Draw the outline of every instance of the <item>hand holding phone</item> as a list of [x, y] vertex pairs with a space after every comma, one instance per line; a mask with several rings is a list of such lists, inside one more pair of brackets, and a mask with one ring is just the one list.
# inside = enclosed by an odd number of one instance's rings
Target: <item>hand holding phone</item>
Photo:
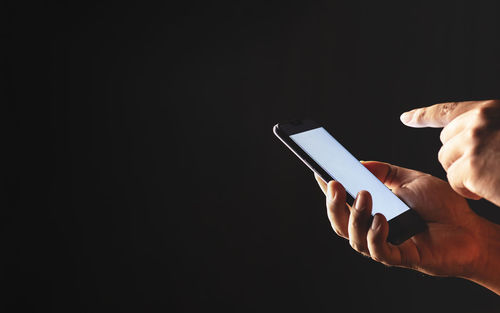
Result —
[[393, 243], [397, 244], [402, 242], [424, 229], [425, 225], [415, 211], [411, 209], [372, 174], [334, 138], [322, 127], [314, 121], [307, 120], [279, 124], [274, 127], [274, 133], [309, 167], [326, 182], [333, 180], [339, 181], [353, 198], [362, 190], [367, 190], [371, 194], [373, 205], [373, 214], [382, 213], [390, 223], [390, 230], [388, 240]]
[[[346, 204], [346, 191], [340, 182], [333, 180], [325, 169], [328, 165], [321, 166], [289, 137], [295, 133], [299, 133], [320, 127], [317, 123], [310, 121], [297, 121], [288, 128], [289, 123], [276, 125], [274, 129], [275, 134], [317, 174], [321, 188], [331, 195], [327, 201], [328, 215], [332, 225], [349, 240], [354, 249], [386, 265], [410, 268], [430, 275], [462, 277], [482, 285], [500, 295], [500, 271], [498, 267], [500, 258], [500, 226], [480, 217], [470, 209], [466, 200], [455, 192], [447, 182], [425, 173], [380, 162], [366, 162], [363, 167], [380, 182], [387, 186], [415, 212], [425, 226], [424, 231], [418, 231], [409, 239], [397, 244], [403, 238], [412, 232], [403, 231], [404, 236], [397, 235], [394, 244], [387, 241], [392, 226], [391, 221], [387, 222], [380, 213], [375, 216], [372, 223], [363, 223], [363, 218], [369, 218], [376, 204], [370, 201], [370, 193], [365, 189], [357, 197], [356, 204], [361, 202], [365, 209], [360, 212]], [[384, 211], [384, 202], [377, 209]], [[412, 225], [401, 222], [400, 226], [407, 225]]]
[[433, 176], [417, 171], [381, 162], [370, 161], [365, 163], [366, 167], [378, 178], [408, 203], [419, 215], [426, 224], [426, 229], [397, 246], [385, 241], [391, 225], [378, 213], [371, 224], [365, 225], [362, 216], [370, 213], [370, 202], [366, 201], [369, 196], [368, 192], [361, 192], [355, 203], [363, 202], [368, 205], [362, 213], [357, 212], [356, 208], [351, 208], [345, 211], [346, 205], [346, 194], [340, 183], [332, 181], [326, 184], [320, 180], [322, 189], [336, 195], [335, 201], [327, 200], [327, 207], [331, 223], [345, 235], [355, 250], [385, 264], [416, 269], [427, 274], [464, 277], [468, 275], [479, 273], [483, 270], [484, 255], [492, 252], [487, 252], [482, 249], [485, 238], [496, 232], [500, 236], [500, 228], [476, 215], [469, 207], [465, 199], [452, 190], [449, 184]]

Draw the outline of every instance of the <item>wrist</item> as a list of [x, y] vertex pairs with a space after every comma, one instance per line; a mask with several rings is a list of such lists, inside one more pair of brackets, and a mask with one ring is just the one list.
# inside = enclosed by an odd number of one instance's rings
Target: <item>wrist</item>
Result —
[[480, 249], [476, 261], [475, 259], [473, 270], [465, 274], [463, 278], [470, 280], [487, 288], [500, 295], [500, 226], [481, 217], [479, 217], [477, 237]]

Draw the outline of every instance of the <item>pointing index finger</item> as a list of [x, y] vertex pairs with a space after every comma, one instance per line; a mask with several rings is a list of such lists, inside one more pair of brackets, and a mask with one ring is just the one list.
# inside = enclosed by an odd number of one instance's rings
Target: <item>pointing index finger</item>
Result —
[[428, 107], [418, 108], [402, 114], [400, 118], [403, 124], [412, 127], [444, 127], [455, 118], [463, 113], [468, 111], [480, 104], [476, 101], [466, 101], [464, 102], [453, 102], [439, 103]]

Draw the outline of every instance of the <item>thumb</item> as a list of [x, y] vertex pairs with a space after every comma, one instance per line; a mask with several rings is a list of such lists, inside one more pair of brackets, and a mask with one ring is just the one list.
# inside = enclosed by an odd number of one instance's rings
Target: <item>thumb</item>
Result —
[[463, 102], [452, 102], [440, 103], [430, 106], [416, 109], [403, 113], [400, 118], [402, 123], [407, 126], [420, 128], [421, 127], [444, 127], [456, 117], [480, 105], [480, 102], [476, 101], [467, 101]]
[[406, 184], [412, 181], [417, 177], [425, 174], [421, 172], [401, 167], [387, 163], [374, 161], [362, 161], [361, 163], [375, 176], [390, 189], [394, 189]]

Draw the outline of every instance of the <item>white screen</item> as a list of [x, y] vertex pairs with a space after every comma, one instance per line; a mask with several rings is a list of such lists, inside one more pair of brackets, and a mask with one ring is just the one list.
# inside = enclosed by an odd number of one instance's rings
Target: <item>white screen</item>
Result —
[[295, 134], [290, 136], [295, 143], [299, 146], [319, 165], [333, 178], [341, 183], [351, 196], [355, 197], [360, 190], [368, 190], [372, 196], [373, 206], [372, 214], [381, 213], [389, 220], [395, 217], [409, 209], [407, 205], [396, 196], [368, 170], [322, 127]]

